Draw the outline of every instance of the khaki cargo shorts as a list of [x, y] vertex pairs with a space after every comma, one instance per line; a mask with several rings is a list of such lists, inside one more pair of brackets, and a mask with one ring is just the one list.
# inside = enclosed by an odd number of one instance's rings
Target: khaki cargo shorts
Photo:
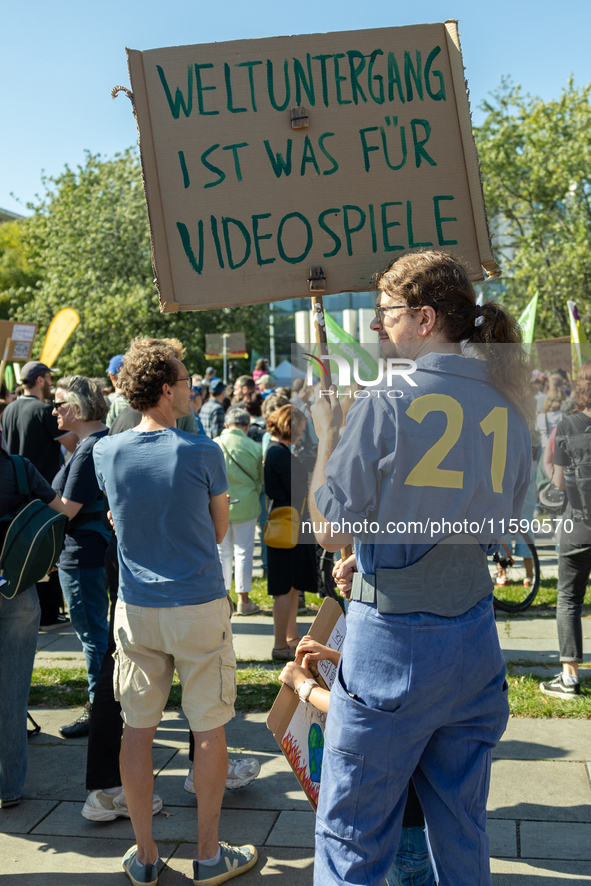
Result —
[[115, 653], [114, 688], [115, 697], [121, 704], [124, 723], [136, 728], [150, 728], [158, 725], [167, 702], [175, 668], [182, 686], [182, 707], [193, 732], [205, 732], [222, 726], [233, 718], [236, 693], [236, 661], [232, 643], [232, 634], [228, 601], [225, 597], [200, 605], [163, 608], [140, 607], [117, 600], [114, 631], [117, 649]]

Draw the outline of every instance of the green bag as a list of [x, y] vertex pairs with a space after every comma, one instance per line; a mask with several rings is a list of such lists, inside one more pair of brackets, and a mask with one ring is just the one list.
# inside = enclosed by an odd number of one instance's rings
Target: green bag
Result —
[[15, 515], [6, 517], [0, 522], [9, 523], [0, 555], [0, 578], [4, 579], [0, 592], [5, 599], [11, 599], [43, 578], [55, 565], [61, 553], [69, 517], [55, 511], [39, 500], [31, 498], [27, 475], [23, 460], [19, 455], [11, 456], [16, 482], [22, 501]]

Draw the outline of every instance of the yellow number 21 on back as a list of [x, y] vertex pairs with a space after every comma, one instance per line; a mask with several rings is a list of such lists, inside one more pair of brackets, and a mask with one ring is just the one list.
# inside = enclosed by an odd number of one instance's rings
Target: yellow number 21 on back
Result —
[[[463, 426], [464, 416], [461, 404], [451, 396], [444, 394], [428, 394], [413, 401], [405, 413], [420, 424], [430, 412], [443, 412], [448, 420], [444, 433], [423, 456], [406, 478], [405, 485], [421, 487], [463, 488], [463, 471], [444, 469], [438, 467], [459, 440]], [[494, 493], [502, 493], [507, 454], [508, 426], [508, 408], [495, 406], [480, 423], [480, 427], [485, 436], [493, 435], [493, 442], [490, 474]]]

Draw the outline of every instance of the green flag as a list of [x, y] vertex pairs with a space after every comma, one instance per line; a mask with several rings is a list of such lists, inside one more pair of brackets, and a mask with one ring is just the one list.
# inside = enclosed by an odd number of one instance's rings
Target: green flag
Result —
[[575, 301], [568, 300], [567, 305], [570, 323], [571, 347], [573, 354], [573, 361], [576, 365], [573, 367], [574, 371], [573, 376], [581, 368], [582, 364], [591, 358], [591, 349], [584, 329], [579, 314]]
[[4, 375], [4, 382], [8, 391], [13, 391], [15, 387], [15, 377], [13, 369], [11, 365], [6, 365]]
[[358, 369], [360, 382], [375, 380], [378, 374], [378, 365], [368, 352], [325, 311], [326, 333], [328, 342], [331, 346], [331, 352], [337, 355], [345, 357], [352, 367], [354, 358], [358, 358]]
[[536, 292], [518, 319], [518, 323], [521, 329], [524, 343], [529, 344], [533, 343], [534, 330], [538, 298], [538, 292]]

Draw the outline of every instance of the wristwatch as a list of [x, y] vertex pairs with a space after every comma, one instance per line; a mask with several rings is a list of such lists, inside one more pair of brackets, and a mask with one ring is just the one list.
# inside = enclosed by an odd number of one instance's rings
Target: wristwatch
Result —
[[307, 702], [313, 688], [318, 686], [319, 684], [311, 678], [307, 678], [301, 683], [297, 693], [301, 701]]

